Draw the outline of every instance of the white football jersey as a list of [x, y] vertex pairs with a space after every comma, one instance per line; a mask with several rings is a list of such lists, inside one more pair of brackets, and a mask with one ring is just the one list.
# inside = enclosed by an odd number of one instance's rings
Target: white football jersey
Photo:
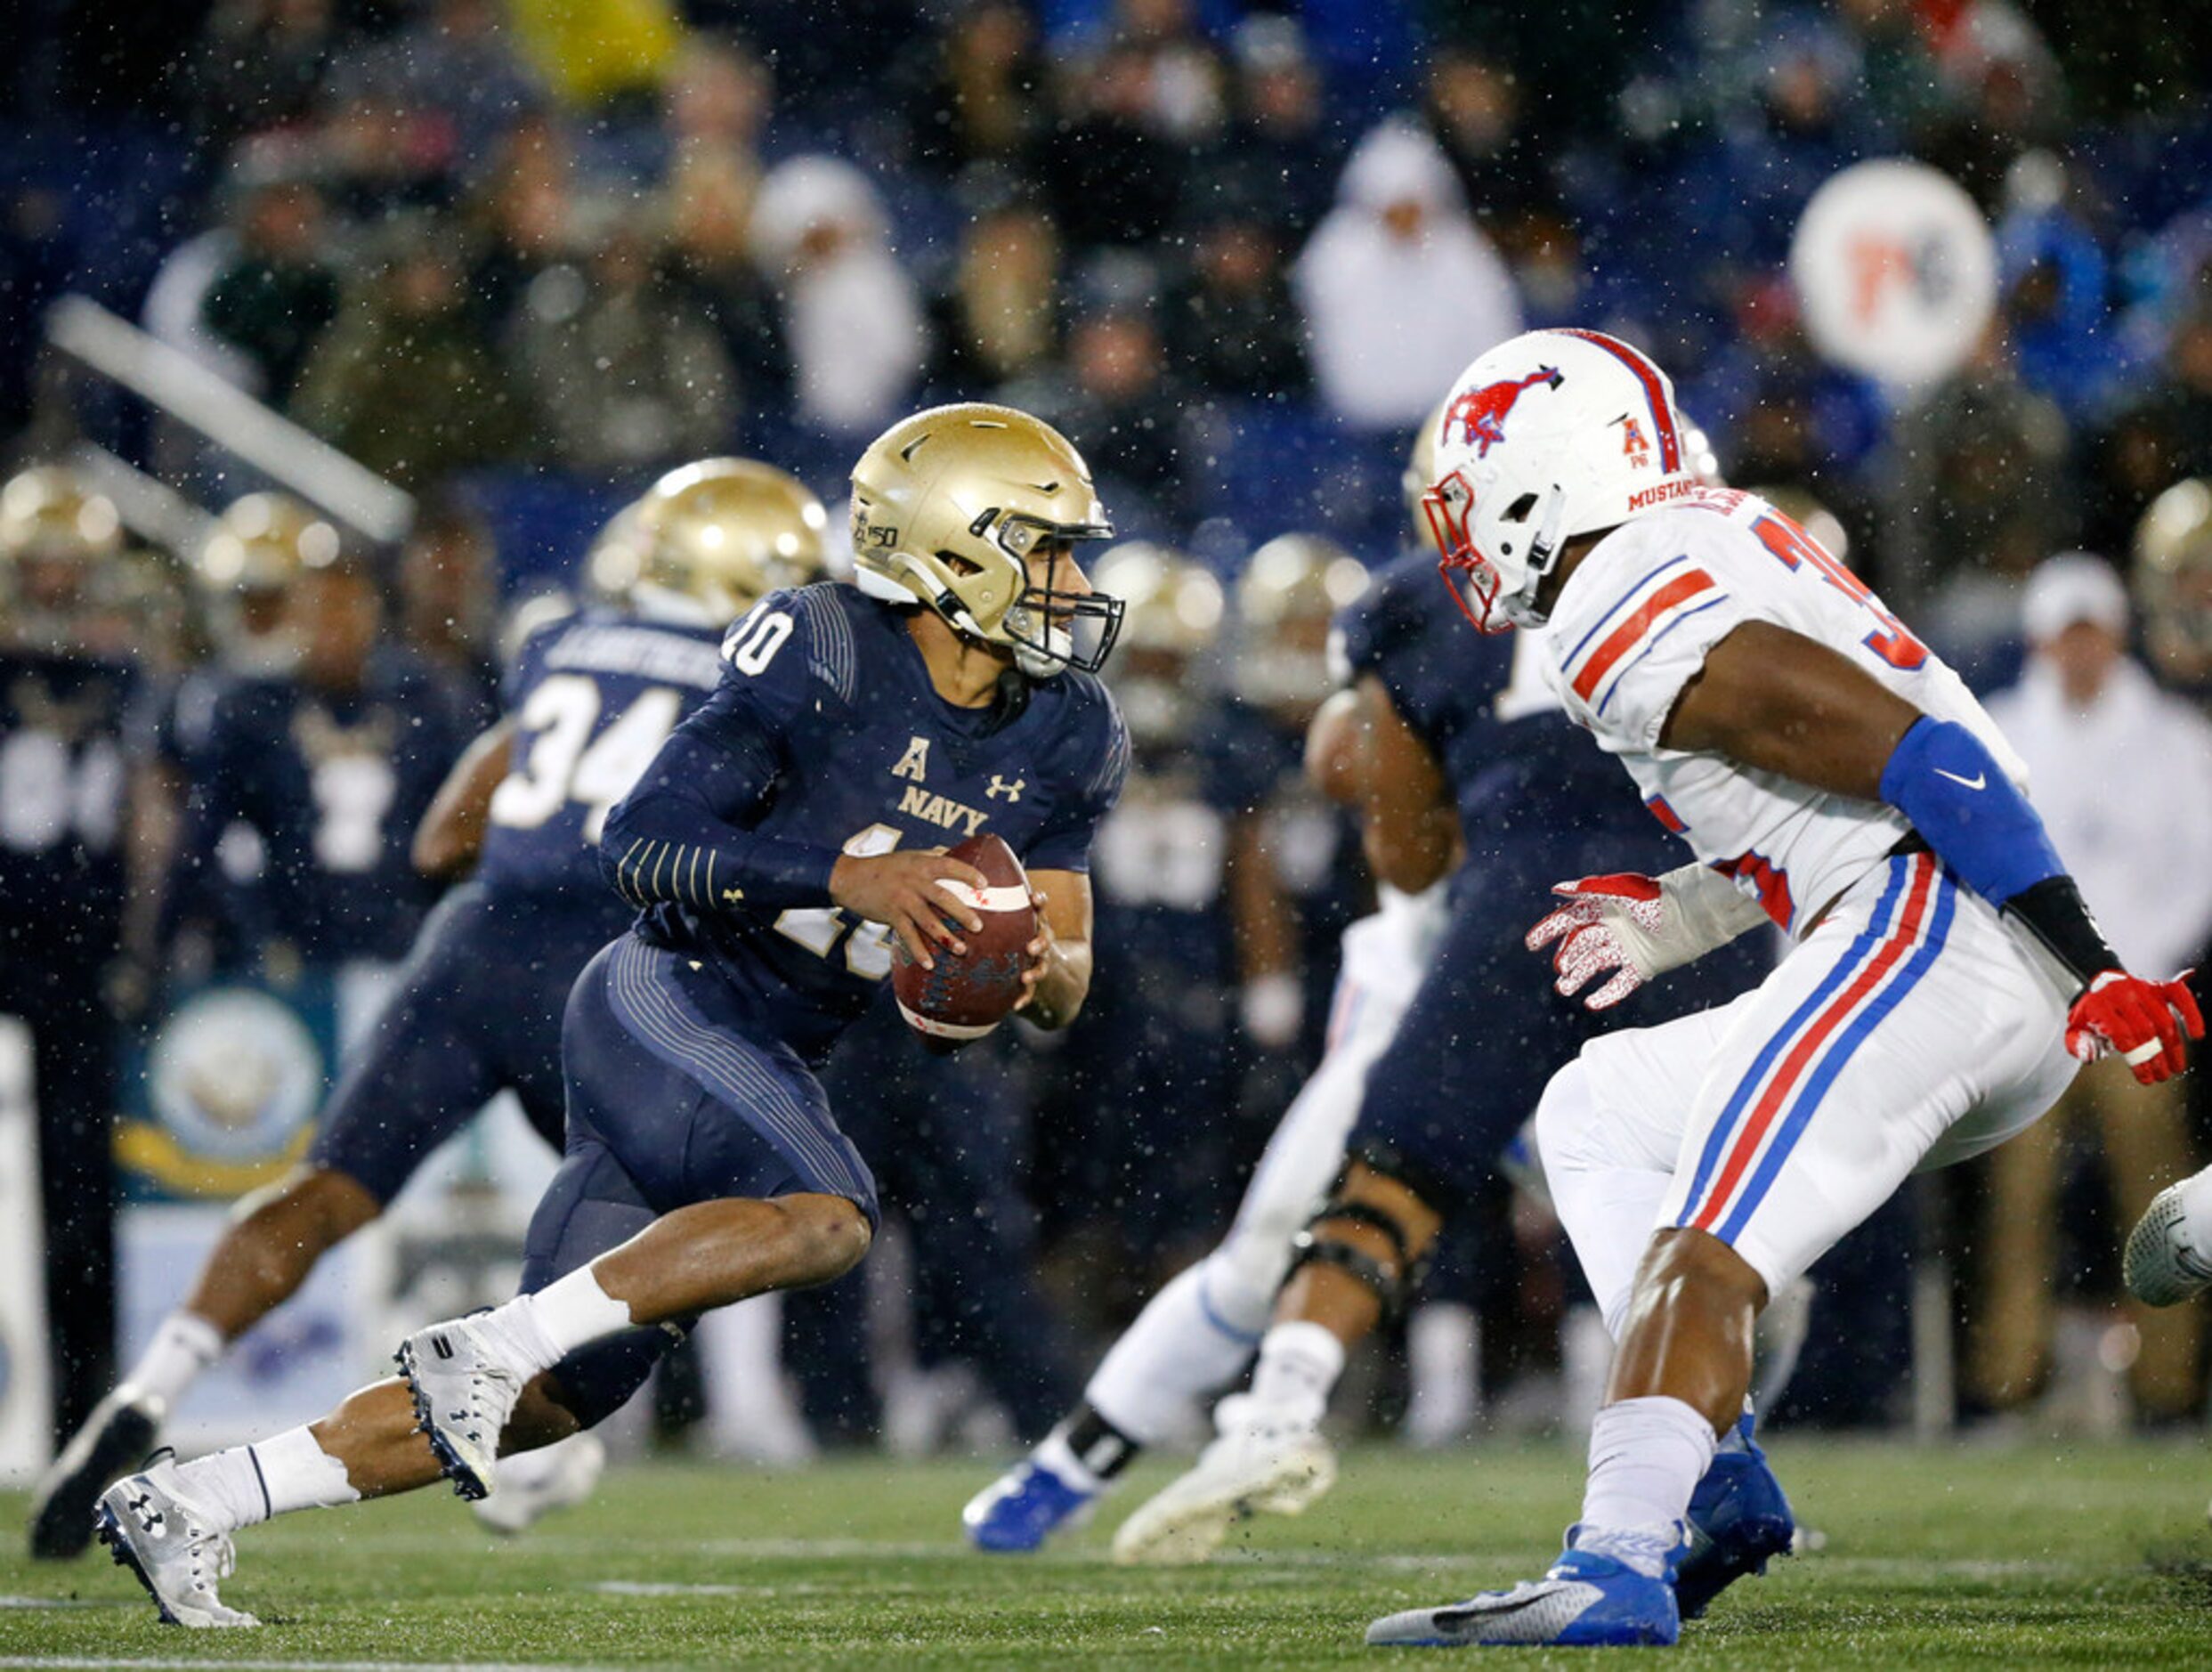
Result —
[[1882, 803], [1835, 795], [1713, 755], [1665, 749], [1658, 737], [1685, 685], [1700, 670], [1709, 649], [1744, 621], [1760, 620], [1793, 630], [1843, 653], [1924, 713], [1972, 728], [2024, 793], [2027, 771], [1959, 678], [1911, 634], [1861, 581], [1774, 507], [1750, 494], [1708, 489], [1630, 520], [1593, 548], [1568, 579], [1541, 637], [1549, 650], [1545, 670], [1568, 714], [1626, 766], [1657, 818], [1688, 841], [1699, 858], [1733, 878], [1786, 930], [1801, 934], [1815, 914], [1892, 849], [1911, 827], [1901, 814]]

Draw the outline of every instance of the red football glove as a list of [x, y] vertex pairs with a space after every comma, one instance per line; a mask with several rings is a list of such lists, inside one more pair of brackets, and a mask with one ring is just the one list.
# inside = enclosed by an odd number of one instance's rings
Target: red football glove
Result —
[[1557, 940], [1553, 959], [1556, 991], [1570, 997], [1600, 975], [1610, 977], [1583, 999], [1586, 1009], [1601, 1011], [1623, 1001], [1658, 972], [1653, 951], [1667, 927], [1664, 889], [1658, 879], [1634, 873], [1614, 873], [1553, 885], [1552, 893], [1568, 901], [1535, 924], [1525, 939], [1528, 950], [1537, 951]]
[[2114, 968], [2098, 974], [2070, 1008], [2064, 1041], [2070, 1052], [2086, 1063], [2112, 1052], [2121, 1055], [2141, 1084], [2156, 1084], [2183, 1071], [2186, 1066], [2186, 1038], [2203, 1038], [2206, 1027], [2197, 1002], [2185, 983], [2187, 975], [2165, 982], [2147, 980]]

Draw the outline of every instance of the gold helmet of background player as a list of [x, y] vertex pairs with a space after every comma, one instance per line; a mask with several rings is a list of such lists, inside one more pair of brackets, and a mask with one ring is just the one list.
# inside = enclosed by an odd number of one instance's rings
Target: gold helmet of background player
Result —
[[280, 492], [257, 492], [239, 498], [223, 512], [213, 532], [201, 548], [194, 565], [197, 580], [209, 591], [229, 594], [281, 593], [304, 569], [325, 567], [338, 561], [343, 544], [336, 526], [299, 499]]
[[868, 448], [852, 471], [852, 534], [858, 587], [872, 597], [928, 606], [965, 636], [1010, 649], [1025, 674], [1042, 679], [1070, 666], [1094, 672], [1102, 666], [1121, 627], [1121, 602], [1099, 591], [1079, 598], [1053, 586], [1033, 587], [1025, 558], [1042, 544], [1109, 540], [1113, 531], [1084, 461], [1070, 442], [1049, 425], [1009, 407], [967, 402], [932, 409], [895, 424]]
[[28, 622], [36, 619], [53, 630], [61, 619], [76, 617], [93, 598], [122, 548], [121, 521], [115, 504], [75, 471], [61, 466], [41, 464], [19, 472], [0, 489], [0, 605]]
[[1448, 402], [1448, 397], [1426, 416], [1416, 433], [1406, 467], [1400, 481], [1410, 524], [1419, 548], [1426, 551], [1432, 541], [1422, 499], [1435, 482], [1438, 442]]
[[612, 520], [594, 545], [587, 566], [591, 590], [599, 597], [665, 613], [678, 601], [699, 608], [717, 625], [733, 621], [769, 591], [810, 584], [824, 577], [826, 512], [819, 500], [796, 476], [751, 459], [722, 458], [697, 461], [665, 474], [640, 499]]
[[2143, 615], [2146, 644], [2155, 665], [2165, 677], [2191, 687], [2212, 684], [2212, 481], [2192, 477], [2169, 487], [2151, 503], [2135, 528], [2131, 580], [2136, 601]]
[[1243, 636], [1236, 674], [1238, 692], [1249, 703], [1284, 710], [1300, 724], [1340, 683], [1331, 669], [1326, 650], [1335, 613], [1360, 597], [1369, 580], [1365, 567], [1341, 547], [1316, 534], [1285, 534], [1266, 543], [1252, 555], [1236, 590]]
[[10, 478], [0, 491], [0, 557], [12, 563], [27, 558], [50, 557], [63, 560], [95, 560], [113, 556], [121, 549], [121, 522], [115, 504], [68, 467], [52, 465], [31, 466]]
[[1140, 744], [1178, 740], [1188, 735], [1206, 703], [1200, 662], [1216, 641], [1225, 612], [1224, 590], [1212, 572], [1171, 548], [1144, 541], [1114, 546], [1096, 563], [1091, 578], [1100, 590], [1122, 601], [1125, 612], [1110, 681], [1133, 739]]

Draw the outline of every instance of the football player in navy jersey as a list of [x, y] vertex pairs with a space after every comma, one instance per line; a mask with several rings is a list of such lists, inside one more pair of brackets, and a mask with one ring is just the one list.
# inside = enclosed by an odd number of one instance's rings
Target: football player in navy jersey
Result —
[[0, 491], [0, 1013], [21, 1018], [31, 1035], [57, 1433], [65, 1433], [83, 1419], [112, 1373], [114, 1180], [110, 1151], [118, 1039], [102, 984], [119, 952], [125, 901], [129, 735], [143, 684], [134, 664], [95, 649], [97, 619], [124, 561], [117, 507], [67, 468], [44, 465], [16, 474]]
[[1292, 1067], [1292, 1075], [1260, 1074], [1254, 1084], [1286, 1097], [1321, 1050], [1341, 934], [1365, 905], [1370, 890], [1353, 821], [1310, 784], [1302, 767], [1309, 726], [1338, 686], [1327, 655], [1332, 621], [1368, 585], [1367, 569], [1343, 548], [1320, 536], [1291, 532], [1268, 540], [1252, 554], [1236, 584], [1238, 644], [1232, 682], [1234, 696], [1220, 717], [1224, 751], [1241, 774], [1232, 874], [1240, 964], [1238, 1020], [1260, 1064]]
[[771, 594], [728, 631], [720, 686], [684, 722], [604, 825], [599, 853], [608, 878], [644, 914], [579, 976], [563, 1025], [568, 1155], [532, 1221], [521, 1297], [491, 1311], [430, 1327], [401, 1344], [402, 1376], [356, 1393], [320, 1423], [182, 1465], [166, 1461], [109, 1489], [96, 1511], [102, 1534], [171, 1619], [213, 1626], [254, 1623], [217, 1599], [233, 1530], [285, 1511], [413, 1489], [448, 1477], [469, 1498], [493, 1486], [498, 1453], [542, 1446], [596, 1423], [627, 1400], [689, 1319], [751, 1295], [833, 1279], [866, 1254], [878, 1213], [869, 1169], [835, 1123], [812, 1070], [888, 973], [893, 935], [926, 965], [981, 924], [961, 892], [984, 878], [937, 849], [976, 832], [996, 832], [1024, 859], [1042, 904], [1018, 1004], [1041, 1027], [1065, 1027], [1082, 1006], [1091, 978], [1088, 849], [1126, 771], [1127, 740], [1096, 672], [1119, 626], [1119, 605], [1090, 590], [1074, 550], [1111, 532], [1081, 456], [1050, 427], [1009, 408], [936, 408], [893, 426], [853, 471], [852, 524], [860, 581]]
[[[213, 939], [217, 967], [262, 970], [280, 981], [306, 964], [336, 969], [358, 960], [394, 961], [406, 954], [430, 892], [409, 862], [410, 835], [466, 741], [458, 696], [450, 683], [401, 649], [382, 643], [383, 597], [374, 572], [335, 540], [311, 558], [286, 597], [296, 662], [281, 676], [223, 678], [178, 709], [177, 731], [188, 785], [165, 911], [170, 938], [191, 930]], [[252, 884], [232, 894], [231, 861], [241, 826], [251, 832], [261, 854]]]
[[1147, 1287], [1183, 1239], [1205, 1234], [1227, 1203], [1219, 1197], [1228, 1169], [1236, 1020], [1231, 1000], [1239, 985], [1230, 861], [1251, 777], [1219, 721], [1221, 707], [1208, 660], [1226, 613], [1222, 588], [1211, 572], [1166, 547], [1133, 542], [1106, 554], [1095, 571], [1098, 585], [1123, 601], [1127, 613], [1110, 682], [1131, 732], [1131, 766], [1122, 799], [1100, 830], [1093, 866], [1101, 941], [1113, 946], [1117, 978], [1062, 1059], [1082, 1130], [1060, 1147], [1063, 1197], [1080, 1200], [1111, 1238], [1116, 1269]]
[[[823, 507], [797, 479], [757, 461], [717, 459], [666, 475], [590, 554], [588, 582], [599, 605], [543, 626], [523, 643], [504, 683], [504, 717], [470, 747], [414, 833], [413, 861], [430, 875], [474, 874], [450, 891], [421, 929], [398, 991], [344, 1071], [304, 1166], [246, 1205], [210, 1254], [190, 1295], [50, 1472], [34, 1505], [33, 1549], [46, 1557], [76, 1554], [90, 1541], [93, 1500], [118, 1468], [139, 1458], [192, 1381], [230, 1344], [296, 1290], [328, 1250], [379, 1216], [423, 1160], [502, 1088], [513, 1088], [530, 1120], [556, 1149], [563, 1140], [560, 1020], [573, 977], [634, 915], [601, 881], [594, 846], [608, 808], [628, 790], [683, 717], [718, 683], [720, 632], [764, 592], [821, 574]], [[575, 1447], [547, 1473], [516, 1481], [481, 1508], [503, 1530], [589, 1487], [596, 1451]]]

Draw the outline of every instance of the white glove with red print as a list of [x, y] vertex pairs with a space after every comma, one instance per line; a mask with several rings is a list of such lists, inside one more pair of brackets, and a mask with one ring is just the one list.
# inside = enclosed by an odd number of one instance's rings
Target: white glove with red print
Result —
[[1535, 923], [1525, 939], [1531, 952], [1558, 942], [1553, 954], [1556, 991], [1572, 997], [1596, 978], [1607, 978], [1582, 1001], [1592, 1011], [1609, 1009], [1661, 973], [1693, 961], [1769, 920], [1759, 905], [1707, 865], [1690, 864], [1656, 878], [1629, 873], [1596, 876], [1555, 885], [1552, 892], [1568, 902]]

